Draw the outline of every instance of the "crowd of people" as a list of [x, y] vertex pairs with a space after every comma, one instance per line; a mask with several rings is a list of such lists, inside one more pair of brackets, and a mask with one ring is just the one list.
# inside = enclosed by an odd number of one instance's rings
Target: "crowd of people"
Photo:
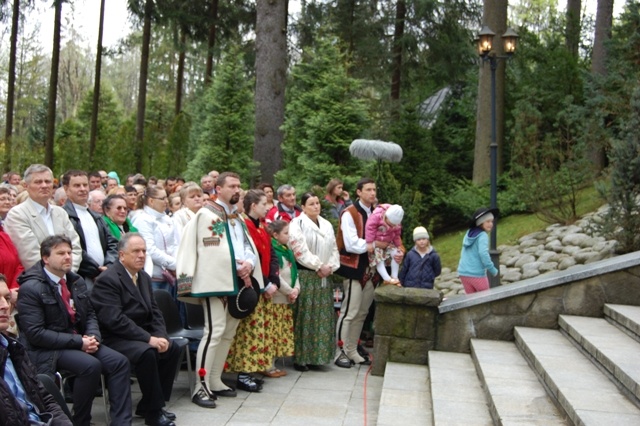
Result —
[[[371, 356], [359, 342], [377, 285], [431, 288], [442, 267], [424, 226], [413, 229], [414, 246], [407, 252], [401, 238], [402, 206], [378, 203], [375, 180], [364, 178], [357, 182], [353, 201], [339, 178], [329, 181], [324, 198], [311, 191], [298, 196], [294, 186], [264, 183], [245, 191], [237, 173], [212, 171], [193, 183], [177, 177], [158, 179], [137, 174], [121, 180], [116, 172], [69, 170], [57, 181], [48, 167], [34, 163], [23, 174], [7, 173], [0, 188], [0, 353], [8, 353], [4, 377], [0, 376], [0, 392], [13, 394], [8, 404], [3, 398], [0, 419], [29, 419], [35, 424], [69, 424], [47, 422], [62, 415], [30, 375], [35, 372], [51, 375], [63, 370], [75, 376], [72, 394], [74, 425], [90, 425], [91, 405], [102, 374], [109, 391], [111, 425], [131, 424], [133, 414], [144, 417], [147, 425], [173, 426], [176, 415], [166, 410], [179, 360], [179, 347], [168, 337], [161, 312], [154, 298], [154, 291], [170, 292], [187, 327], [187, 311], [194, 305], [204, 313], [204, 326], [196, 357], [196, 384], [191, 401], [202, 408], [215, 408], [219, 398], [237, 396], [237, 390], [260, 392], [268, 379], [286, 376], [285, 364], [276, 361], [292, 356], [295, 370], [310, 371], [332, 363], [342, 368], [371, 364]], [[478, 216], [468, 241], [481, 239], [492, 217], [489, 210]], [[132, 410], [129, 375], [134, 371], [143, 396]], [[334, 310], [334, 288], [341, 280], [343, 295], [339, 316]], [[235, 383], [223, 380], [224, 372], [237, 374]], [[478, 263], [469, 262], [469, 276], [473, 278]], [[326, 217], [338, 219], [337, 229]], [[474, 244], [465, 242], [466, 251]]]

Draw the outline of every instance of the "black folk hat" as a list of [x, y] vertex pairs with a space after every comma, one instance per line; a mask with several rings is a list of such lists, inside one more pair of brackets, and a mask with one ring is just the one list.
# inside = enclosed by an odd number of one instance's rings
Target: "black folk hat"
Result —
[[494, 218], [499, 216], [499, 208], [491, 208], [481, 207], [475, 211], [471, 217], [469, 224], [469, 228], [473, 228], [481, 225], [476, 222], [480, 219], [485, 215], [492, 214]]
[[243, 282], [239, 277], [238, 280], [242, 285], [237, 295], [228, 297], [228, 311], [231, 316], [237, 319], [242, 319], [250, 315], [254, 310], [258, 303], [260, 292], [260, 286], [257, 280], [252, 276], [250, 276], [252, 287], [245, 287]]

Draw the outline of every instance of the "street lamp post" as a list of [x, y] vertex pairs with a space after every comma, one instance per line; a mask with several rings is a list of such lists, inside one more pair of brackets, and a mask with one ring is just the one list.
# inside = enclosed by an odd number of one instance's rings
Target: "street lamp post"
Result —
[[[484, 26], [478, 35], [477, 44], [478, 52], [483, 62], [489, 62], [491, 73], [491, 133], [490, 156], [490, 207], [497, 210], [497, 164], [498, 148], [496, 128], [496, 71], [499, 61], [511, 58], [516, 48], [518, 36], [513, 29], [508, 28], [502, 36], [503, 44], [505, 55], [498, 55], [492, 48], [495, 34], [488, 26]], [[490, 255], [493, 263], [498, 270], [500, 269], [499, 258], [499, 253], [497, 249], [497, 217], [490, 237]], [[489, 276], [490, 287], [495, 287], [500, 285], [500, 274], [498, 273], [495, 277]]]

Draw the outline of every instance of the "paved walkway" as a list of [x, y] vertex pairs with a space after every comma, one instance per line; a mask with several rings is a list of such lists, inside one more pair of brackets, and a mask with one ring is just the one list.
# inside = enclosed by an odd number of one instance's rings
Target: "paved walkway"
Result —
[[[244, 425], [270, 425], [287, 426], [291, 425], [314, 426], [342, 425], [347, 426], [372, 426], [376, 424], [383, 381], [383, 377], [367, 375], [368, 367], [339, 368], [334, 365], [323, 366], [321, 371], [310, 371], [301, 373], [293, 369], [291, 360], [287, 360], [285, 368], [289, 375], [279, 378], [265, 378], [264, 389], [258, 393], [249, 393], [239, 390], [237, 398], [218, 398], [216, 409], [205, 409], [197, 406], [190, 401], [187, 371], [181, 371], [174, 387], [172, 400], [168, 404], [167, 409], [177, 414], [176, 424], [180, 426], [215, 425], [239, 426]], [[97, 426], [106, 425], [102, 398], [96, 398], [94, 402], [93, 415], [93, 423]], [[138, 385], [132, 386], [134, 407], [140, 397]], [[135, 417], [133, 425], [144, 425], [143, 419]], [[366, 424], [365, 421], [365, 378], [367, 383], [366, 390]], [[233, 381], [234, 376], [227, 376]], [[282, 369], [280, 361], [278, 367]]]

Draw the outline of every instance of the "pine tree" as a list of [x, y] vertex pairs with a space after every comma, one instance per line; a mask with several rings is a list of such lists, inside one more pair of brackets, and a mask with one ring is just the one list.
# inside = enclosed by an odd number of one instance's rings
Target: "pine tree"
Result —
[[212, 84], [208, 87], [194, 107], [190, 139], [192, 156], [189, 160], [185, 178], [198, 181], [202, 175], [213, 169], [232, 171], [240, 174], [242, 182], [250, 182], [256, 172], [256, 164], [252, 161], [254, 118], [253, 114], [252, 81], [248, 78], [244, 68], [244, 59], [238, 46], [234, 46], [223, 58], [217, 69]]
[[612, 163], [611, 180], [611, 186], [606, 196], [609, 203], [609, 209], [605, 215], [602, 222], [594, 225], [595, 229], [600, 232], [608, 239], [614, 239], [618, 241], [618, 245], [616, 249], [620, 254], [640, 250], [640, 137], [637, 130], [640, 125], [640, 88], [635, 88], [631, 100], [632, 113], [627, 126], [627, 133], [624, 139], [613, 143], [610, 159]]
[[300, 191], [308, 189], [313, 185], [325, 185], [332, 178], [346, 179], [352, 176], [357, 176], [362, 172], [364, 164], [349, 154], [349, 145], [355, 139], [361, 137], [368, 124], [368, 117], [366, 107], [360, 95], [360, 82], [348, 75], [348, 63], [337, 47], [334, 40], [326, 39], [320, 41], [308, 58], [294, 68], [292, 72], [292, 83], [289, 92], [283, 129], [285, 133], [284, 154], [285, 166], [276, 176], [277, 181], [292, 184], [299, 187]]

